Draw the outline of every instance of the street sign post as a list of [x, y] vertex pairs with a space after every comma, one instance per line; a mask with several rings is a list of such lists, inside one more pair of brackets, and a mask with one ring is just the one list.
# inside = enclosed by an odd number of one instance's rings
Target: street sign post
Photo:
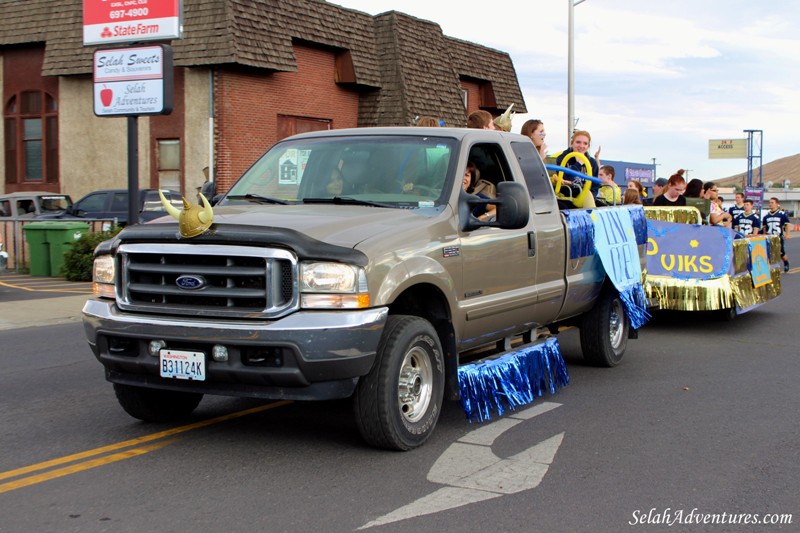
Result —
[[[173, 109], [173, 73], [172, 48], [166, 44], [157, 46], [96, 50], [94, 56], [94, 113], [98, 116], [127, 116], [128, 136], [128, 223], [138, 223], [138, 115], [168, 115]], [[180, 39], [182, 30], [182, 0], [83, 0], [83, 29], [84, 45], [108, 44], [157, 40]]]

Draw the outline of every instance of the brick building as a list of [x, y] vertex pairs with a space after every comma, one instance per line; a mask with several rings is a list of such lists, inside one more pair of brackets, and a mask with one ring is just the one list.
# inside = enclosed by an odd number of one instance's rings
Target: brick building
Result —
[[[183, 39], [171, 41], [174, 53], [174, 102], [172, 114], [137, 118], [140, 187], [166, 187], [190, 194], [203, 182], [202, 168], [212, 166], [218, 190], [223, 191], [274, 142], [293, 133], [322, 129], [413, 124], [416, 116], [430, 115], [444, 120], [449, 126], [465, 126], [468, 113], [481, 108], [498, 115], [512, 102], [518, 112], [526, 111], [512, 61], [506, 53], [444, 35], [437, 24], [393, 11], [374, 16], [319, 0], [183, 0]], [[97, 47], [82, 46], [82, 0], [11, 0], [0, 3], [0, 57], [4, 127], [0, 134], [0, 166], [3, 170], [2, 191], [42, 190], [67, 193], [77, 198], [94, 189], [127, 187], [127, 118], [94, 116], [93, 108], [92, 53]]]

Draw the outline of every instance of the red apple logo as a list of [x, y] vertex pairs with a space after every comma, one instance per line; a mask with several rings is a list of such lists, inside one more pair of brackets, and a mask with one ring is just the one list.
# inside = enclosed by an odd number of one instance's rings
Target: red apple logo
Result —
[[104, 89], [100, 90], [100, 98], [102, 103], [104, 107], [110, 107], [113, 97], [113, 91], [104, 85]]

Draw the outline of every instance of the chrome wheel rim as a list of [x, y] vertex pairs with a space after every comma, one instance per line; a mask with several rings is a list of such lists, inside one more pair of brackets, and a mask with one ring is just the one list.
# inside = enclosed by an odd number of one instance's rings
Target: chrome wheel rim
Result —
[[618, 299], [614, 299], [609, 319], [610, 321], [609, 327], [610, 341], [612, 347], [615, 351], [618, 350], [622, 343], [624, 330], [624, 311], [621, 303]]
[[414, 346], [406, 354], [400, 368], [398, 387], [399, 408], [402, 416], [410, 423], [418, 422], [426, 413], [432, 397], [432, 387], [433, 373], [431, 361], [428, 353], [420, 347]]

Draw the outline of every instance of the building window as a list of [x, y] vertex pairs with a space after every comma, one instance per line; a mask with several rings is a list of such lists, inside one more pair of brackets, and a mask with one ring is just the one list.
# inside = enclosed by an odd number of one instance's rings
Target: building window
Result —
[[176, 170], [180, 170], [180, 140], [158, 140], [158, 171]]
[[158, 183], [159, 188], [177, 191], [181, 191], [181, 144], [180, 140], [174, 139], [157, 139], [157, 161]]
[[278, 119], [277, 123], [278, 129], [278, 140], [295, 134], [316, 131], [332, 129], [332, 121], [329, 119], [323, 119], [302, 117], [282, 115], [278, 115]]
[[469, 109], [468, 108], [468, 97], [469, 93], [468, 89], [464, 88], [461, 89], [462, 93], [462, 97], [465, 110]]
[[5, 121], [6, 183], [19, 184], [58, 183], [58, 109], [56, 101], [51, 95], [44, 91], [24, 91], [11, 96], [7, 102], [4, 115]]

